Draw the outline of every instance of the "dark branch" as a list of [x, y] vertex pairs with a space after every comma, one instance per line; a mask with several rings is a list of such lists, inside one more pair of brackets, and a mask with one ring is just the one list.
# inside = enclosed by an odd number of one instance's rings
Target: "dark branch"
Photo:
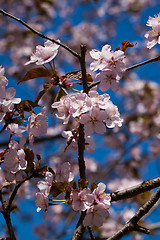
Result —
[[157, 56], [157, 57], [150, 59], [140, 63], [134, 65], [127, 68], [126, 71], [128, 71], [136, 68], [144, 65], [152, 62], [159, 61], [160, 60], [160, 56]]
[[8, 13], [1, 9], [0, 8], [0, 13], [1, 13], [6, 16], [13, 19], [18, 22], [25, 26], [27, 28], [35, 34], [42, 38], [49, 40], [57, 44], [58, 45], [59, 45], [65, 49], [73, 55], [79, 59], [80, 57], [78, 53], [72, 50], [72, 49], [65, 45], [60, 42], [57, 41], [44, 35], [40, 32], [34, 29], [26, 23], [20, 19]]
[[112, 203], [113, 201], [117, 201], [129, 198], [131, 198], [137, 195], [153, 189], [160, 186], [160, 177], [157, 178], [152, 180], [147, 180], [142, 183], [124, 190], [116, 192], [110, 194], [111, 198]]
[[140, 219], [146, 214], [150, 211], [150, 210], [155, 204], [159, 199], [160, 197], [160, 189], [159, 187], [155, 194], [153, 194], [150, 200], [144, 204], [130, 220], [126, 225], [121, 228], [123, 229], [121, 229], [111, 237], [106, 240], [118, 240], [124, 236], [128, 233], [132, 231], [137, 231], [142, 232], [146, 234], [148, 234], [150, 231], [146, 228], [142, 227], [137, 224]]

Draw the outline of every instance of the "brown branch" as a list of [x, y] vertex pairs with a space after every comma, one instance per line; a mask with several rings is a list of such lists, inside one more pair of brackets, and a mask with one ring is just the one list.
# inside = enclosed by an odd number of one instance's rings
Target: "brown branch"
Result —
[[140, 63], [134, 65], [127, 68], [126, 71], [128, 71], [136, 68], [144, 65], [152, 62], [159, 61], [160, 60], [160, 56], [157, 56], [157, 57], [150, 59]]
[[27, 28], [35, 34], [42, 38], [49, 40], [57, 44], [58, 45], [59, 45], [65, 49], [73, 55], [79, 59], [80, 59], [80, 57], [78, 53], [72, 50], [72, 49], [65, 45], [60, 42], [57, 41], [44, 35], [40, 32], [34, 29], [26, 23], [20, 19], [8, 13], [1, 9], [0, 8], [0, 13], [1, 13], [6, 16], [12, 19], [13, 19], [18, 22], [25, 26]]
[[[80, 123], [79, 125], [79, 129], [78, 146], [78, 162], [79, 166], [80, 178], [86, 180], [85, 162], [84, 157], [85, 142], [84, 129], [84, 125]], [[86, 71], [85, 58], [86, 50], [86, 46], [82, 45], [81, 46], [81, 51], [80, 62], [82, 75], [83, 87], [83, 91], [86, 93], [88, 93], [87, 76]], [[82, 239], [85, 229], [85, 228], [82, 223], [84, 218], [86, 214], [86, 212], [81, 212], [81, 216], [75, 229], [72, 238], [72, 240], [78, 240]]]
[[14, 231], [11, 221], [10, 214], [10, 210], [7, 209], [7, 204], [3, 196], [1, 190], [0, 192], [0, 200], [2, 204], [2, 208], [1, 212], [3, 215], [8, 229], [8, 233], [9, 237], [8, 239], [12, 240], [16, 240], [15, 233], [14, 235]]
[[110, 194], [112, 203], [113, 201], [117, 201], [122, 200], [129, 198], [131, 198], [137, 195], [153, 189], [160, 186], [160, 177], [156, 178], [152, 180], [147, 180], [135, 186], [131, 187], [127, 189], [121, 190], [123, 191], [114, 192]]
[[159, 187], [155, 194], [152, 195], [151, 199], [144, 204], [130, 220], [125, 226], [124, 226], [116, 233], [111, 237], [106, 240], [118, 240], [122, 237], [126, 235], [128, 233], [132, 231], [136, 231], [141, 232], [148, 234], [151, 232], [146, 228], [142, 227], [138, 225], [138, 221], [146, 214], [150, 211], [150, 210], [155, 204], [159, 199], [160, 197], [160, 189]]
[[6, 210], [10, 211], [11, 210], [11, 206], [18, 191], [22, 184], [27, 181], [36, 176], [34, 174], [26, 178], [18, 184], [16, 186], [11, 195], [9, 199], [8, 206], [7, 204]]

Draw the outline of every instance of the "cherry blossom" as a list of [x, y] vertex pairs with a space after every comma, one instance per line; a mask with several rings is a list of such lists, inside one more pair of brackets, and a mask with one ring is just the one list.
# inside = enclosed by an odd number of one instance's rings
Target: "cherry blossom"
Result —
[[104, 122], [103, 122], [105, 117], [104, 116], [104, 111], [99, 111], [101, 110], [95, 107], [93, 107], [91, 111], [89, 113], [85, 114], [82, 115], [80, 119], [80, 123], [84, 124], [85, 133], [86, 135], [90, 135], [94, 133], [95, 132], [101, 134], [105, 133], [106, 129]]
[[9, 109], [10, 105], [10, 103], [5, 105], [4, 104], [0, 104], [0, 122], [3, 121], [4, 118]]
[[14, 135], [21, 138], [22, 137], [22, 133], [26, 131], [26, 127], [22, 126], [19, 126], [19, 125], [15, 123], [12, 123], [8, 125], [6, 130], [12, 135]]
[[91, 63], [90, 68], [93, 71], [101, 70], [105, 71], [110, 70], [121, 76], [122, 76], [122, 72], [126, 71], [125, 70], [125, 64], [124, 60], [125, 56], [123, 51], [119, 50], [115, 51], [116, 52], [111, 51], [111, 46], [107, 44], [108, 45], [103, 46], [102, 50], [101, 52], [95, 49], [91, 50], [90, 53], [91, 57], [95, 60]]
[[6, 90], [4, 89], [6, 88], [2, 87], [0, 89], [0, 103], [6, 106], [9, 106], [9, 110], [13, 110], [11, 108], [12, 104], [17, 104], [21, 102], [21, 98], [14, 98], [14, 97], [16, 93], [16, 92], [15, 88], [11, 87]]
[[8, 85], [8, 81], [6, 77], [4, 76], [5, 70], [5, 69], [0, 66], [0, 87], [4, 86], [2, 87], [4, 87]]
[[[31, 59], [31, 60], [24, 64], [27, 65], [31, 63], [35, 63], [34, 62], [38, 65], [42, 65], [49, 62], [53, 59], [54, 59], [58, 52], [59, 45], [48, 40], [44, 43], [44, 47], [40, 45], [39, 44], [36, 48], [36, 52], [32, 54]], [[60, 42], [59, 40], [56, 41]]]
[[46, 212], [48, 208], [48, 195], [47, 197], [44, 193], [40, 192], [37, 192], [35, 195], [36, 199], [37, 211], [38, 213], [41, 209], [45, 209]]
[[40, 135], [45, 134], [47, 131], [48, 125], [46, 121], [46, 113], [45, 108], [46, 107], [42, 108], [40, 113], [36, 115], [36, 114], [33, 113], [29, 118], [29, 122], [27, 126], [27, 129], [29, 137], [29, 141], [31, 145], [33, 145], [34, 137], [40, 137]]
[[56, 114], [56, 117], [60, 119], [64, 120], [64, 124], [67, 124], [71, 115], [70, 113], [70, 109], [71, 105], [70, 95], [65, 96], [61, 97], [60, 101], [56, 102], [51, 105], [52, 108], [57, 108], [58, 112], [58, 114]]
[[106, 71], [104, 71], [97, 74], [96, 76], [97, 80], [101, 81], [100, 82], [99, 89], [104, 92], [108, 90], [111, 86], [111, 88], [115, 93], [119, 88], [119, 83], [120, 77], [114, 72], [110, 70]]
[[72, 207], [74, 211], [84, 211], [90, 207], [94, 200], [94, 197], [92, 193], [91, 195], [91, 191], [88, 187], [87, 189], [85, 189], [79, 192], [76, 190], [71, 193], [72, 203]]
[[151, 49], [154, 46], [158, 43], [160, 44], [160, 13], [154, 17], [149, 17], [149, 18], [146, 25], [153, 28], [152, 29], [152, 30], [147, 32], [145, 35], [145, 36], [148, 40], [147, 44], [147, 48]]
[[48, 196], [53, 182], [53, 174], [49, 172], [46, 172], [46, 174], [45, 181], [39, 181], [37, 185], [38, 189], [39, 187], [40, 192], [46, 195], [47, 196]]
[[70, 182], [74, 179], [74, 175], [71, 171], [71, 166], [69, 162], [66, 162], [61, 165], [59, 164], [56, 169], [55, 180], [55, 181], [60, 182], [62, 182], [66, 181]]
[[23, 149], [21, 149], [17, 151], [14, 149], [9, 149], [7, 153], [4, 156], [4, 165], [6, 170], [12, 173], [15, 173], [19, 171], [20, 170], [25, 170], [27, 166], [27, 161], [25, 159], [25, 153]]
[[110, 205], [111, 197], [104, 192], [106, 188], [106, 185], [103, 183], [99, 183], [97, 187], [93, 192], [94, 197], [96, 202], [98, 203], [102, 203], [103, 204], [105, 209], [109, 209]]
[[25, 172], [26, 171], [21, 170], [15, 173], [9, 172], [5, 172], [5, 177], [7, 181], [11, 182], [15, 180], [16, 182], [20, 182], [24, 180], [27, 176]]
[[45, 177], [45, 181], [39, 181], [37, 184], [37, 186], [40, 190], [40, 192], [36, 193], [36, 199], [37, 211], [38, 213], [41, 209], [45, 209], [46, 212], [48, 208], [48, 195], [49, 195], [53, 180], [53, 174], [49, 172], [46, 172]]
[[102, 226], [104, 218], [106, 218], [108, 215], [109, 214], [107, 209], [105, 209], [103, 204], [102, 203], [98, 203], [100, 204], [92, 205], [88, 210], [87, 208], [87, 212], [85, 217], [83, 221], [83, 225], [86, 227], [91, 225], [92, 224], [98, 227]]

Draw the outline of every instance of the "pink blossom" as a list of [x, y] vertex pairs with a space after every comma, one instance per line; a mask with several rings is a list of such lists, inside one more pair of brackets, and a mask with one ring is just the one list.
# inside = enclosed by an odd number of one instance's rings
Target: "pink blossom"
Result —
[[4, 156], [4, 165], [6, 170], [12, 173], [16, 173], [20, 170], [25, 170], [27, 166], [27, 161], [25, 159], [25, 153], [23, 149], [18, 150], [18, 151], [15, 149], [10, 148], [6, 154]]
[[116, 51], [115, 52], [111, 51], [111, 47], [112, 46], [108, 45], [103, 46], [103, 47], [101, 52], [95, 49], [91, 51], [90, 52], [91, 57], [95, 60], [91, 63], [90, 68], [93, 71], [102, 70], [104, 71], [109, 70], [113, 71], [117, 74], [121, 76], [123, 74], [121, 73], [125, 71], [125, 65], [124, 61], [125, 55], [124, 57], [124, 52], [120, 50]]
[[38, 192], [35, 194], [36, 198], [37, 211], [38, 213], [41, 209], [45, 209], [46, 212], [48, 209], [48, 195], [47, 197], [44, 193], [40, 192]]
[[71, 171], [70, 168], [71, 170], [71, 166], [69, 162], [66, 162], [61, 165], [59, 164], [56, 169], [55, 180], [55, 181], [60, 182], [62, 182], [66, 181], [70, 182], [74, 179], [74, 175]]
[[1, 104], [0, 107], [0, 123], [4, 118], [9, 109], [10, 105], [9, 103], [8, 105], [6, 104], [7, 105]]
[[106, 129], [104, 122], [103, 124], [104, 116], [104, 111], [99, 111], [101, 110], [95, 107], [93, 107], [91, 111], [90, 110], [89, 114], [83, 114], [80, 119], [80, 123], [84, 124], [84, 128], [85, 132], [86, 135], [90, 135], [94, 133], [95, 132], [101, 134], [105, 133]]
[[97, 187], [93, 192], [94, 197], [96, 202], [98, 203], [102, 203], [106, 209], [109, 209], [110, 205], [111, 197], [105, 193], [106, 185], [103, 183], [99, 183]]
[[119, 83], [120, 77], [114, 72], [110, 70], [106, 71], [104, 71], [97, 74], [96, 76], [97, 80], [101, 81], [99, 87], [100, 90], [104, 92], [105, 91], [107, 91], [111, 86], [111, 88], [115, 93], [119, 88]]
[[45, 181], [39, 181], [37, 185], [37, 187], [41, 190], [39, 191], [47, 196], [49, 195], [50, 191], [53, 181], [53, 174], [50, 172], [46, 172], [46, 174]]
[[153, 18], [154, 17], [149, 17], [149, 18], [146, 25], [152, 27], [152, 30], [147, 32], [145, 35], [145, 36], [148, 40], [147, 44], [147, 48], [151, 49], [154, 46], [158, 43], [160, 44], [160, 12], [158, 15]]
[[21, 138], [22, 137], [22, 133], [26, 131], [26, 127], [22, 126], [19, 126], [19, 125], [15, 123], [12, 123], [8, 125], [6, 130], [12, 135], [14, 135]]
[[122, 125], [123, 119], [120, 118], [120, 114], [119, 114], [117, 106], [115, 106], [110, 100], [106, 106], [107, 106], [107, 107], [104, 113], [105, 117], [104, 115], [104, 120], [106, 124], [107, 127], [110, 128], [114, 128], [116, 126], [121, 127]]
[[9, 110], [13, 110], [11, 108], [12, 104], [17, 104], [21, 102], [21, 99], [19, 98], [14, 98], [15, 94], [16, 94], [16, 90], [12, 87], [11, 87], [6, 90], [4, 89], [6, 88], [2, 87], [0, 89], [0, 103], [1, 103], [6, 106], [9, 106]]
[[4, 86], [4, 87], [8, 85], [8, 81], [6, 77], [4, 76], [5, 70], [5, 69], [0, 66], [0, 87]]
[[[91, 101], [89, 97], [88, 97], [86, 93], [78, 93], [76, 94], [72, 97], [71, 98], [72, 115], [74, 117], [80, 116], [81, 114], [86, 112], [90, 110], [91, 108]], [[75, 99], [72, 98], [74, 97]]]
[[65, 96], [61, 97], [60, 101], [56, 102], [51, 105], [52, 108], [57, 108], [58, 112], [58, 114], [56, 114], [56, 117], [60, 119], [64, 120], [64, 124], [67, 124], [71, 115], [70, 112], [70, 106], [71, 102], [70, 99], [70, 95]]
[[[34, 62], [38, 65], [42, 65], [46, 63], [52, 61], [50, 60], [54, 59], [58, 52], [59, 45], [48, 40], [44, 43], [44, 47], [40, 45], [39, 44], [36, 48], [36, 52], [32, 54], [31, 58], [32, 59], [25, 64], [26, 65], [27, 65], [31, 63], [35, 63]], [[60, 42], [59, 40], [56, 41]]]
[[76, 190], [71, 193], [71, 197], [73, 201], [72, 202], [72, 207], [74, 211], [84, 211], [90, 207], [94, 200], [94, 197], [92, 193], [91, 195], [91, 191], [88, 187], [87, 189], [85, 189], [79, 192], [77, 191]]
[[9, 172], [5, 172], [5, 177], [7, 181], [11, 182], [15, 180], [16, 182], [20, 182], [24, 180], [27, 176], [25, 172], [26, 171], [21, 170], [15, 173]]
[[105, 109], [109, 106], [106, 104], [108, 104], [110, 97], [109, 95], [105, 93], [106, 94], [100, 95], [99, 95], [97, 91], [92, 90], [90, 91], [89, 91], [88, 95], [90, 98], [92, 103], [92, 107], [96, 107], [100, 109]]
[[29, 118], [29, 122], [27, 126], [27, 129], [29, 137], [29, 141], [31, 145], [33, 145], [34, 137], [40, 137], [40, 135], [45, 134], [47, 131], [48, 125], [46, 121], [46, 113], [45, 108], [42, 108], [40, 113], [36, 115], [36, 114], [33, 113]]
[[91, 225], [92, 224], [98, 227], [102, 226], [104, 218], [106, 218], [108, 215], [109, 214], [107, 209], [105, 209], [103, 204], [102, 203], [98, 203], [100, 204], [92, 205], [88, 210], [87, 208], [87, 212], [85, 217], [83, 221], [83, 225], [86, 227]]

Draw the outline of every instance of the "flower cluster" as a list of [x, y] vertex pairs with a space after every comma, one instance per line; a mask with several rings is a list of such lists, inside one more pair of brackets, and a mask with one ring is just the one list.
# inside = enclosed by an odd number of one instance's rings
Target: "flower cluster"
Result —
[[106, 129], [106, 125], [109, 128], [114, 128], [112, 127], [119, 126], [119, 128], [122, 124], [122, 120], [120, 117], [117, 106], [114, 105], [110, 100], [110, 98], [108, 94], [99, 95], [98, 92], [94, 91], [90, 91], [87, 96], [87, 93], [69, 94], [67, 95], [62, 97], [59, 102], [56, 102], [52, 104], [52, 108], [57, 108], [58, 112], [58, 114], [56, 114], [57, 118], [64, 120], [64, 124], [68, 123], [70, 116], [71, 116], [78, 119], [80, 123], [84, 124], [85, 136], [89, 136], [95, 132], [101, 134], [105, 133]]
[[6, 90], [6, 86], [8, 85], [8, 81], [6, 77], [4, 76], [5, 70], [0, 65], [0, 123], [3, 120], [5, 116], [8, 111], [12, 111], [13, 109], [13, 104], [17, 104], [21, 102], [21, 99], [19, 98], [14, 98], [15, 94], [16, 94], [16, 90], [12, 87], [11, 87]]
[[152, 30], [147, 32], [145, 35], [145, 36], [148, 40], [147, 44], [147, 48], [151, 49], [154, 46], [158, 43], [160, 44], [160, 12], [157, 16], [153, 17], [149, 17], [149, 18], [146, 25], [153, 28], [152, 29]]
[[91, 194], [91, 192], [90, 188], [86, 188], [80, 191], [76, 190], [78, 189], [74, 190], [71, 194], [72, 202], [72, 207], [74, 211], [86, 211], [86, 215], [83, 221], [83, 225], [85, 226], [89, 226], [92, 224], [93, 224], [98, 227], [102, 226], [103, 222], [103, 219], [107, 217], [109, 213], [108, 212], [109, 206], [110, 208], [110, 203], [111, 199], [110, 196], [105, 193], [106, 185], [103, 183], [99, 183], [96, 189], [95, 188]]
[[111, 46], [107, 44], [108, 45], [103, 46], [102, 50], [101, 52], [95, 49], [91, 50], [90, 53], [91, 57], [95, 60], [91, 63], [90, 68], [93, 71], [101, 70], [103, 72], [98, 73], [96, 76], [97, 79], [101, 81], [99, 87], [101, 91], [107, 91], [111, 86], [111, 88], [113, 91], [117, 91], [119, 87], [119, 81], [122, 76], [122, 75], [125, 70], [125, 61], [124, 63], [125, 56], [123, 51], [119, 50], [115, 51], [111, 51]]
[[[47, 213], [49, 203], [49, 199], [48, 197], [50, 193], [51, 188], [53, 183], [53, 174], [50, 172], [46, 172], [45, 177], [45, 181], [39, 181], [37, 185], [38, 189], [39, 187], [40, 192], [36, 193], [36, 198], [37, 212], [38, 212], [42, 209], [44, 209]], [[54, 179], [54, 183], [63, 182], [70, 182], [74, 179], [74, 175], [71, 171], [71, 166], [69, 162], [66, 162], [61, 165], [58, 165], [56, 169]]]

